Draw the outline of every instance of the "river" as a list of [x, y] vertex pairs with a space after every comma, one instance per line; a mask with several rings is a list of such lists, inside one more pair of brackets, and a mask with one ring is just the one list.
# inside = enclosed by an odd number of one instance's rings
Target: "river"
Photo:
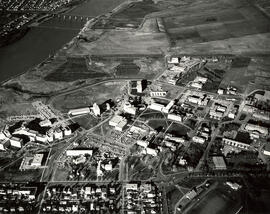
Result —
[[[84, 26], [84, 22], [79, 20], [80, 19], [74, 20], [65, 19], [61, 18], [53, 18], [35, 27], [31, 27], [25, 36], [19, 40], [7, 46], [0, 48], [0, 83], [10, 78], [26, 71], [46, 59], [48, 56], [53, 54], [78, 34], [79, 30]], [[88, 0], [78, 6], [72, 10], [66, 12], [66, 15], [97, 16], [106, 13], [110, 11], [125, 0]]]

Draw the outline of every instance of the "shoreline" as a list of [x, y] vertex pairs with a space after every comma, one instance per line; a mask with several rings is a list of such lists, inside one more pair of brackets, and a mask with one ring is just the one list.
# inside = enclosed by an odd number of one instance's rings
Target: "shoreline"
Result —
[[[9, 78], [0, 82], [0, 87], [2, 88], [6, 88], [4, 84], [8, 84], [8, 82], [28, 72], [33, 69], [35, 69], [41, 66], [47, 62], [49, 60], [56, 57], [57, 56], [63, 51], [73, 44], [75, 43], [78, 38], [87, 28], [91, 23], [92, 22], [94, 23], [99, 20], [100, 17], [104, 15], [104, 14], [101, 14], [87, 21], [74, 37], [69, 41], [68, 42], [63, 44], [61, 48], [60, 48], [52, 55], [50, 55], [46, 58], [36, 65], [33, 66], [27, 70], [13, 76], [12, 76]], [[128, 2], [124, 1], [118, 5], [110, 11], [109, 11], [106, 13], [105, 14], [109, 14], [111, 15], [117, 12], [122, 9], [126, 6], [131, 2], [134, 2], [132, 1]], [[72, 7], [67, 9], [63, 12], [64, 11], [60, 11], [61, 14], [61, 12], [64, 13], [72, 10], [75, 8], [80, 5], [79, 3], [79, 5], [75, 5]], [[44, 21], [47, 21], [46, 17], [45, 18], [46, 19], [39, 23], [39, 24], [43, 22]], [[86, 1], [84, 0], [84, 1], [81, 2], [83, 3]], [[49, 16], [47, 15], [49, 14], [45, 15], [46, 16]], [[44, 17], [42, 17], [43, 20], [44, 18]], [[50, 19], [51, 17], [47, 18]], [[41, 17], [39, 18], [40, 19], [42, 18]]]

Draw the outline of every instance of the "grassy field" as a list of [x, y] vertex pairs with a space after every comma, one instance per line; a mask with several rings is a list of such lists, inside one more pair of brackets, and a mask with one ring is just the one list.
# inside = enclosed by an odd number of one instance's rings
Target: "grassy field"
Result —
[[101, 104], [106, 101], [112, 98], [115, 99], [123, 94], [124, 87], [126, 84], [125, 80], [124, 82], [119, 82], [105, 83], [87, 88], [74, 92], [73, 93], [61, 96], [54, 100], [54, 102], [52, 103], [54, 107], [62, 112], [66, 112], [70, 109], [78, 108], [82, 107], [91, 106], [96, 102], [97, 104]]

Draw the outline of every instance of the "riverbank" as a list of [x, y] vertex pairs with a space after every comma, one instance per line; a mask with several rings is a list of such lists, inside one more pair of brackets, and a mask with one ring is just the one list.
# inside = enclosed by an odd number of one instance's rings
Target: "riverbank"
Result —
[[0, 48], [3, 47], [7, 46], [19, 40], [26, 35], [29, 30], [29, 28], [27, 27], [23, 27], [25, 28], [14, 31], [5, 37], [2, 37], [0, 41]]
[[[0, 48], [10, 45], [18, 41], [24, 37], [27, 33], [31, 27], [36, 26], [53, 18], [53, 15], [49, 14], [42, 15], [40, 14], [41, 15], [35, 18], [25, 25], [18, 29], [16, 29], [4, 37], [3, 36], [0, 40]], [[76, 0], [78, 1], [72, 2], [68, 5], [55, 11], [56, 14], [59, 14], [66, 13], [73, 10], [81, 4], [87, 1], [88, 0]], [[17, 12], [23, 14], [25, 13], [22, 11]]]
[[[76, 85], [76, 82], [62, 84], [51, 82], [44, 81], [44, 76], [58, 68], [60, 66], [66, 56], [66, 50], [78, 40], [78, 35], [79, 35], [90, 26], [91, 26], [94, 21], [98, 20], [99, 17], [105, 14], [109, 13], [113, 10], [115, 13], [115, 8], [119, 8], [119, 2], [123, 3], [123, 0], [116, 0], [111, 3], [106, 0], [103, 0], [103, 4], [101, 1], [90, 1], [85, 3], [78, 8], [69, 8], [69, 12], [81, 14], [79, 12], [85, 13], [85, 8], [90, 7], [90, 3], [95, 4], [101, 2], [101, 5], [110, 3], [113, 8], [109, 11], [108, 8], [101, 8], [99, 13], [96, 9], [99, 8], [96, 4], [94, 13], [91, 13], [91, 9], [89, 12], [89, 17], [93, 14], [99, 14], [94, 18], [85, 23], [81, 30], [76, 32], [73, 36], [61, 45], [54, 53], [50, 53], [50, 57], [46, 57], [46, 59], [42, 61], [28, 69], [26, 69], [2, 81], [1, 84], [5, 87], [12, 86], [16, 86], [16, 88], [12, 87], [12, 88], [17, 89], [15, 88], [21, 89], [18, 91], [27, 92], [34, 91], [38, 93], [43, 92], [55, 91], [60, 90], [67, 87], [73, 87], [73, 84]], [[33, 28], [35, 32], [44, 30], [38, 26], [32, 28], [30, 33], [33, 34]], [[48, 29], [61, 32], [60, 29], [56, 29], [53, 26], [48, 28]], [[53, 33], [52, 39], [56, 34], [59, 39], [59, 33]], [[52, 20], [53, 24], [54, 24], [56, 20]], [[34, 45], [33, 44], [34, 48], [39, 45]], [[70, 22], [65, 21], [68, 25]], [[0, 68], [1, 66], [1, 58], [0, 60]], [[42, 22], [46, 22], [43, 19]], [[29, 38], [29, 35], [25, 36]], [[51, 38], [46, 38], [49, 40]], [[18, 51], [17, 49], [13, 51]]]

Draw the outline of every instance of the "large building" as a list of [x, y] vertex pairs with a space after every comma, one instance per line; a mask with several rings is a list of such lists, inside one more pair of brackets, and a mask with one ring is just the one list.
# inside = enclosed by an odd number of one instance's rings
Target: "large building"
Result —
[[69, 149], [71, 150], [66, 150], [66, 155], [69, 156], [77, 156], [84, 155], [88, 154], [86, 155], [91, 155], [92, 157], [93, 153], [93, 150], [91, 149]]
[[21, 148], [22, 146], [22, 144], [23, 140], [17, 137], [11, 137], [10, 140], [10, 144], [12, 147]]
[[150, 109], [158, 111], [162, 111], [162, 110], [165, 106], [161, 104], [157, 103], [153, 103], [155, 102], [151, 103], [148, 107]]
[[135, 115], [137, 110], [136, 107], [134, 107], [131, 103], [127, 102], [123, 105], [125, 106], [123, 108], [124, 112], [125, 112], [132, 115]]
[[109, 121], [109, 125], [114, 127], [115, 129], [115, 130], [119, 131], [123, 131], [123, 130], [127, 123], [127, 119], [119, 115], [116, 115]]
[[165, 91], [150, 91], [150, 96], [153, 97], [165, 97], [167, 94], [167, 92]]
[[100, 108], [95, 102], [93, 105], [93, 112], [95, 115], [96, 116], [100, 116], [101, 113]]
[[261, 126], [248, 123], [245, 127], [245, 128], [247, 131], [258, 132], [261, 134], [266, 136], [267, 134], [268, 136], [268, 129], [265, 127], [263, 127]]
[[245, 143], [241, 142], [231, 139], [227, 138], [223, 138], [222, 141], [223, 144], [227, 145], [243, 150], [248, 150], [250, 149], [250, 145]]
[[168, 114], [168, 119], [171, 120], [175, 121], [182, 122], [182, 116], [177, 114], [171, 113]]
[[44, 155], [45, 154], [35, 154], [32, 161], [31, 166], [38, 167], [40, 167], [41, 166]]
[[10, 144], [9, 140], [7, 139], [3, 140], [1, 140], [0, 143], [0, 150], [2, 151], [6, 150], [6, 149]]
[[227, 166], [226, 168], [226, 164], [223, 157], [221, 156], [213, 156], [212, 159], [213, 162], [216, 170], [226, 170]]
[[83, 108], [73, 109], [69, 110], [68, 114], [73, 116], [85, 114], [89, 114], [90, 112], [90, 108], [88, 107]]

